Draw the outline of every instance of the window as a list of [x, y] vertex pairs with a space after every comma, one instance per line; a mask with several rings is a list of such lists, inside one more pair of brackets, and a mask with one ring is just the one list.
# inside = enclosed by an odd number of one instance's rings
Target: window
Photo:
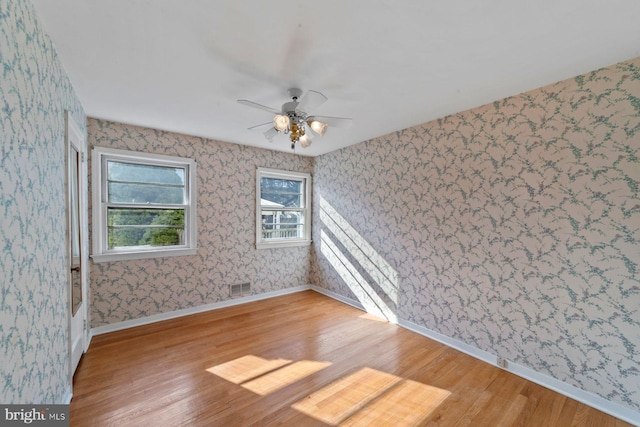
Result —
[[196, 162], [191, 159], [112, 149], [95, 147], [92, 154], [93, 224], [93, 258], [96, 262], [195, 254], [197, 245], [196, 220]]
[[310, 184], [311, 178], [310, 174], [283, 171], [263, 168], [257, 169], [256, 247], [261, 248], [308, 245], [311, 241], [310, 218]]

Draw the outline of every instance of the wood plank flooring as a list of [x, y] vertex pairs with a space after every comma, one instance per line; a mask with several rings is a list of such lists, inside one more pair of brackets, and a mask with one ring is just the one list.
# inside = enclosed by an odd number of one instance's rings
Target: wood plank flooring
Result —
[[379, 320], [360, 311], [312, 291], [298, 293], [95, 336], [76, 373], [71, 408], [71, 426], [321, 426], [334, 425], [357, 426], [576, 426], [621, 427], [630, 425], [559, 394], [407, 330]]

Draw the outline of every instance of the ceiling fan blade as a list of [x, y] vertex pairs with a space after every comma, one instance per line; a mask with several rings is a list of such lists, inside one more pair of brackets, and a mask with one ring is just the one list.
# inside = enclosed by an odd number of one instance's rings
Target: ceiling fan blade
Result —
[[302, 98], [297, 106], [296, 110], [300, 112], [305, 112], [307, 113], [317, 108], [325, 102], [327, 101], [327, 97], [321, 93], [313, 90], [309, 90]]
[[269, 122], [253, 126], [248, 128], [248, 130], [263, 131], [270, 129], [268, 128], [273, 128], [274, 125], [272, 121], [270, 122]]
[[250, 130], [263, 132], [263, 134], [269, 142], [273, 142], [273, 139], [278, 133], [277, 129], [275, 129], [273, 122], [268, 122], [261, 124], [257, 125], [247, 128]]
[[243, 99], [240, 99], [236, 101], [240, 104], [251, 107], [263, 110], [270, 112], [274, 114], [279, 114], [282, 112], [281, 111], [255, 102]]
[[264, 133], [265, 138], [270, 142], [273, 142], [273, 138], [278, 134], [278, 131], [273, 127], [270, 128], [270, 129], [265, 132]]
[[352, 119], [350, 118], [335, 117], [321, 116], [311, 116], [307, 118], [307, 121], [317, 121], [328, 125], [333, 127], [342, 128], [349, 128], [352, 124]]

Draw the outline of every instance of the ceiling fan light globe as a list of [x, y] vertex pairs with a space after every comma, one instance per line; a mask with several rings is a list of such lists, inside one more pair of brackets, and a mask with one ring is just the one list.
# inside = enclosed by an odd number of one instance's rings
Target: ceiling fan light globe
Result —
[[275, 129], [279, 131], [285, 131], [289, 126], [290, 121], [288, 116], [286, 115], [281, 115], [279, 114], [274, 117], [273, 121]]
[[310, 137], [309, 136], [305, 134], [299, 138], [299, 141], [302, 147], [305, 148], [311, 145], [312, 141]]
[[308, 122], [309, 127], [316, 133], [321, 136], [325, 134], [328, 127], [328, 125], [324, 123], [314, 120]]

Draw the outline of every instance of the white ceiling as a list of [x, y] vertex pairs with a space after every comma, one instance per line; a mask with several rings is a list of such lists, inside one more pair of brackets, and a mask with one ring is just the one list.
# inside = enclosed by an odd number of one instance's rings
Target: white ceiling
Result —
[[277, 108], [287, 101], [286, 89], [293, 86], [322, 92], [330, 99], [312, 114], [354, 118], [351, 129], [330, 128], [322, 139], [316, 136], [311, 147], [297, 150], [299, 154], [314, 156], [395, 131], [629, 59], [640, 56], [640, 0], [527, 0], [442, 1], [256, 0], [232, 1], [180, 0], [32, 0], [58, 52], [87, 114], [92, 117], [288, 152], [291, 146], [286, 136], [278, 135], [272, 144], [248, 127], [270, 121], [272, 114], [237, 104], [236, 99], [246, 99]]

